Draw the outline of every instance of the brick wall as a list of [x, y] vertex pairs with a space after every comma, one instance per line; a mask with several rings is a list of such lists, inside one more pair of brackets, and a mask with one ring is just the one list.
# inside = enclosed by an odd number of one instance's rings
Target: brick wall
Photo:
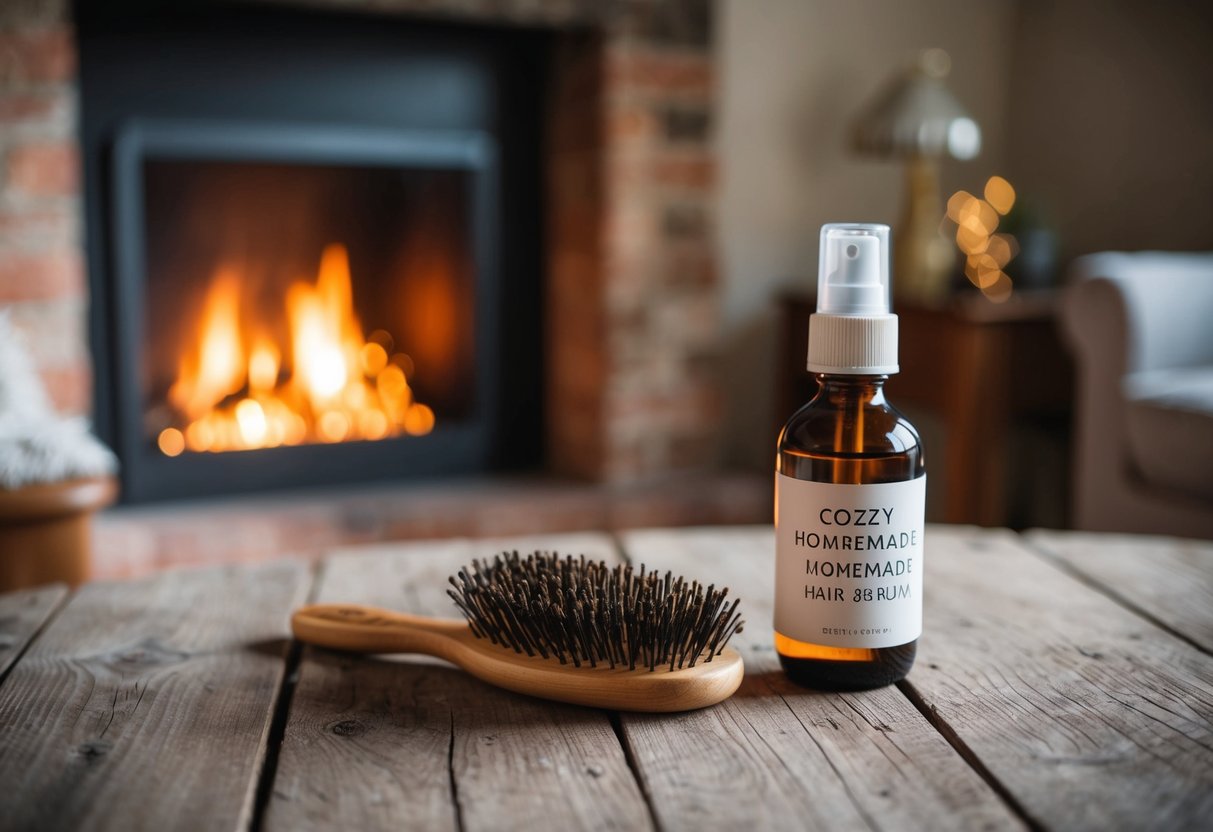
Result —
[[35, 0], [14, 0], [0, 5], [0, 307], [7, 308], [25, 337], [54, 402], [63, 412], [84, 413], [90, 406], [91, 393], [85, 317], [86, 299], [81, 242], [79, 160], [76, 144], [75, 49], [64, 3]]
[[[719, 336], [713, 222], [715, 163], [711, 145], [714, 93], [709, 0], [272, 0], [277, 4], [551, 26], [565, 31], [557, 51], [549, 169], [549, 457], [555, 470], [597, 480], [627, 482], [707, 466], [715, 461], [720, 407], [714, 372]], [[57, 404], [65, 411], [86, 412], [91, 398], [81, 252], [79, 163], [75, 143], [75, 62], [69, 17], [64, 0], [7, 0], [0, 10], [0, 305], [11, 307], [18, 325], [29, 334], [36, 360]]]

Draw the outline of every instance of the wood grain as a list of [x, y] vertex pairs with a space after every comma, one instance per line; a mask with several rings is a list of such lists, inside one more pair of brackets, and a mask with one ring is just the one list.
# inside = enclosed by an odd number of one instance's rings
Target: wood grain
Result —
[[746, 658], [747, 678], [738, 694], [718, 707], [670, 718], [623, 714], [623, 733], [662, 829], [977, 829], [1022, 828], [1022, 824], [896, 687], [854, 694], [828, 694], [799, 689], [784, 678], [772, 647], [773, 533], [769, 528], [626, 532], [621, 539], [630, 559], [710, 583], [725, 584], [741, 598], [747, 624], [734, 643]]
[[1213, 813], [1213, 659], [1162, 630], [1030, 552], [1010, 532], [934, 528], [928, 535], [925, 630], [917, 665], [906, 686], [1000, 783], [1036, 823], [1045, 828], [1073, 830], [1206, 828]]
[[77, 591], [16, 666], [0, 692], [0, 720], [4, 740], [0, 750], [0, 814], [7, 829], [160, 829], [177, 828], [240, 829], [247, 825], [284, 664], [287, 614], [303, 597], [311, 577], [303, 564], [279, 562], [263, 566], [181, 571], [132, 582], [89, 584]]
[[1164, 537], [1035, 530], [1023, 536], [1030, 546], [1062, 563], [1125, 604], [1143, 612], [1208, 652], [1213, 653], [1213, 542]]
[[[424, 657], [364, 658], [306, 647], [264, 825], [269, 829], [297, 830], [339, 827], [363, 829], [642, 829], [651, 827], [650, 815], [606, 714], [600, 711], [550, 703], [494, 689], [441, 662]], [[451, 541], [366, 548], [332, 556], [325, 561], [317, 603], [362, 603], [429, 615], [451, 616], [456, 610], [445, 594], [447, 577], [475, 557], [489, 556], [504, 549], [551, 549], [613, 561], [618, 557], [609, 538], [597, 534], [489, 541]]]
[[7, 593], [0, 595], [0, 680], [4, 679], [8, 670], [51, 615], [57, 610], [69, 591], [64, 584], [52, 584], [38, 588]]

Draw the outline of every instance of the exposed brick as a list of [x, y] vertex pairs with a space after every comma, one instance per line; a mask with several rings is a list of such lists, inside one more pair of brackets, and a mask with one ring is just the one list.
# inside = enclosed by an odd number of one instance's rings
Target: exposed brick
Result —
[[[711, 191], [715, 181], [716, 169], [713, 157], [705, 152], [626, 153], [621, 151], [610, 158], [608, 169], [608, 185], [618, 196], [625, 188], [629, 191], [624, 197], [634, 199], [643, 196], [656, 200], [655, 188], [664, 187], [697, 194], [705, 194]], [[643, 194], [631, 194], [632, 189], [642, 190]]]
[[0, 5], [0, 30], [26, 30], [43, 29], [63, 25], [69, 20], [71, 0], [4, 0]]
[[0, 246], [26, 249], [54, 247], [69, 247], [76, 242], [78, 235], [78, 221], [75, 209], [66, 205], [40, 206], [0, 208]]
[[51, 94], [28, 92], [0, 92], [0, 124], [7, 126], [48, 121], [55, 115], [61, 97]]
[[65, 25], [32, 31], [24, 30], [0, 32], [0, 87], [11, 87], [25, 83], [68, 81], [74, 77], [76, 70], [76, 49], [71, 31]]
[[51, 401], [58, 412], [69, 414], [84, 414], [90, 412], [92, 396], [92, 378], [89, 366], [85, 362], [67, 366], [40, 368], [39, 373]]
[[640, 48], [632, 44], [614, 45], [608, 49], [606, 76], [608, 90], [640, 90], [652, 92], [705, 96], [710, 95], [714, 84], [714, 74], [710, 55], [704, 54]]
[[715, 344], [720, 335], [720, 318], [715, 298], [712, 293], [696, 292], [664, 299], [652, 308], [653, 324], [664, 338], [687, 350], [699, 350]]
[[708, 154], [698, 155], [686, 158], [678, 157], [660, 159], [654, 162], [651, 168], [653, 180], [661, 184], [691, 189], [709, 189], [715, 181], [716, 168], [714, 160]]
[[35, 364], [42, 367], [71, 365], [87, 360], [86, 331], [86, 305], [83, 297], [77, 296], [11, 303], [5, 306], [13, 324], [21, 333]]
[[691, 243], [683, 244], [667, 244], [661, 265], [662, 280], [665, 286], [682, 291], [690, 291], [711, 292], [718, 283], [718, 266], [715, 252], [707, 244]]
[[712, 36], [712, 0], [634, 0], [626, 4], [621, 29], [636, 37], [650, 42], [705, 47], [710, 44]]
[[711, 116], [709, 109], [705, 106], [668, 105], [661, 110], [661, 124], [667, 141], [679, 143], [704, 143], [710, 138]]
[[708, 228], [707, 209], [696, 201], [684, 201], [668, 203], [662, 211], [661, 225], [663, 234], [668, 238], [679, 240], [702, 240], [707, 236]]
[[630, 103], [611, 106], [608, 121], [609, 139], [614, 142], [635, 142], [652, 140], [660, 136], [662, 126], [652, 108], [638, 103]]
[[79, 192], [79, 153], [77, 145], [59, 142], [21, 144], [9, 151], [6, 161], [6, 187], [34, 196], [71, 195]]
[[84, 291], [83, 265], [80, 255], [74, 251], [24, 252], [11, 250], [0, 252], [0, 302], [78, 296]]

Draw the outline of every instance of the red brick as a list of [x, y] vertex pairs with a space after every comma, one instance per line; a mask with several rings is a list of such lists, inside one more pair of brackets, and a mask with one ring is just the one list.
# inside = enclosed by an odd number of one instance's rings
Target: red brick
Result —
[[39, 206], [26, 208], [9, 207], [0, 209], [0, 246], [29, 247], [51, 243], [61, 246], [69, 246], [74, 242], [77, 226], [77, 220], [74, 211], [64, 206], [52, 207]]
[[61, 27], [32, 31], [0, 32], [0, 86], [12, 86], [20, 83], [67, 81], [74, 78], [76, 71], [76, 51], [72, 34], [68, 28]]
[[653, 180], [661, 184], [691, 189], [704, 190], [710, 188], [715, 181], [716, 167], [713, 159], [706, 154], [685, 158], [663, 158], [655, 161], [651, 169]]
[[92, 389], [92, 380], [90, 368], [83, 363], [60, 367], [39, 368], [39, 373], [51, 401], [58, 412], [70, 414], [83, 414], [91, 411]]
[[53, 195], [71, 195], [79, 192], [79, 149], [73, 144], [53, 142], [17, 146], [10, 151], [6, 163], [6, 187], [32, 195], [40, 196]]
[[613, 106], [610, 110], [608, 120], [608, 130], [610, 139], [616, 142], [627, 142], [653, 140], [660, 135], [660, 124], [650, 108], [638, 104]]
[[608, 89], [615, 90], [622, 89], [704, 96], [710, 95], [713, 89], [714, 77], [711, 59], [708, 54], [623, 47], [609, 49], [606, 79]]
[[608, 186], [622, 197], [627, 190], [626, 198], [637, 199], [645, 196], [642, 191], [633, 195], [634, 190], [656, 185], [678, 189], [687, 193], [704, 194], [710, 191], [715, 181], [716, 168], [713, 158], [708, 153], [632, 153], [620, 152], [611, 157], [608, 167]]
[[0, 124], [9, 125], [49, 120], [54, 113], [58, 102], [55, 96], [28, 92], [11, 92], [9, 93], [0, 93]]
[[85, 334], [86, 300], [81, 296], [72, 297], [24, 301], [4, 304], [11, 322], [22, 334], [31, 356], [36, 365], [41, 367], [64, 366], [82, 361], [88, 354]]
[[82, 259], [76, 251], [28, 252], [6, 251], [0, 254], [0, 302], [78, 296], [83, 292], [84, 280]]

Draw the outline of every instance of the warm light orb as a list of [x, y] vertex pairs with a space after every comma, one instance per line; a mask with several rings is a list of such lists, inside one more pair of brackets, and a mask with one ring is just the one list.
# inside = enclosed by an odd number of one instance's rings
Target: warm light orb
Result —
[[236, 405], [235, 413], [241, 439], [245, 447], [258, 447], [264, 443], [267, 433], [267, 423], [264, 411], [257, 401], [245, 398]]
[[185, 438], [181, 431], [175, 428], [166, 428], [159, 433], [158, 440], [158, 446], [165, 455], [171, 457], [175, 457], [181, 454], [186, 448]]
[[1005, 273], [999, 272], [996, 278], [989, 287], [983, 289], [984, 295], [991, 301], [995, 303], [1004, 303], [1010, 298], [1013, 289], [1011, 280]]
[[984, 189], [985, 201], [1001, 215], [1006, 215], [1012, 208], [1015, 202], [1016, 196], [1015, 190], [1007, 180], [999, 176], [992, 176], [987, 182]]
[[187, 447], [192, 451], [209, 451], [214, 442], [215, 431], [208, 421], [197, 421], [189, 425], [185, 432]]
[[992, 302], [1001, 303], [1007, 301], [1012, 293], [1012, 281], [1003, 270], [1018, 252], [1018, 245], [1013, 235], [996, 232], [1001, 218], [1011, 210], [1015, 201], [1015, 191], [1008, 181], [998, 176], [991, 176], [983, 190], [984, 199], [976, 197], [964, 190], [957, 191], [947, 201], [945, 219], [955, 224], [955, 239], [957, 247], [965, 256], [964, 274]]
[[418, 436], [430, 433], [434, 427], [435, 419], [432, 409], [422, 404], [413, 404], [406, 412], [404, 420], [404, 429], [411, 435]]
[[387, 365], [388, 357], [387, 352], [381, 344], [372, 341], [364, 345], [361, 352], [361, 363], [364, 374], [370, 377], [376, 377]]
[[386, 436], [390, 426], [387, 418], [381, 410], [365, 410], [359, 416], [358, 427], [363, 438], [370, 440], [377, 440]]
[[345, 439], [349, 429], [349, 421], [345, 414], [338, 411], [327, 411], [321, 417], [318, 424], [321, 437], [328, 442], [339, 442]]
[[955, 223], [959, 224], [961, 219], [961, 211], [967, 209], [968, 203], [976, 201], [976, 197], [964, 190], [960, 190], [955, 193], [948, 199], [946, 209], [946, 217]]
[[415, 365], [413, 360], [408, 354], [402, 353], [397, 353], [392, 356], [391, 362], [402, 370], [407, 379], [415, 376]]

